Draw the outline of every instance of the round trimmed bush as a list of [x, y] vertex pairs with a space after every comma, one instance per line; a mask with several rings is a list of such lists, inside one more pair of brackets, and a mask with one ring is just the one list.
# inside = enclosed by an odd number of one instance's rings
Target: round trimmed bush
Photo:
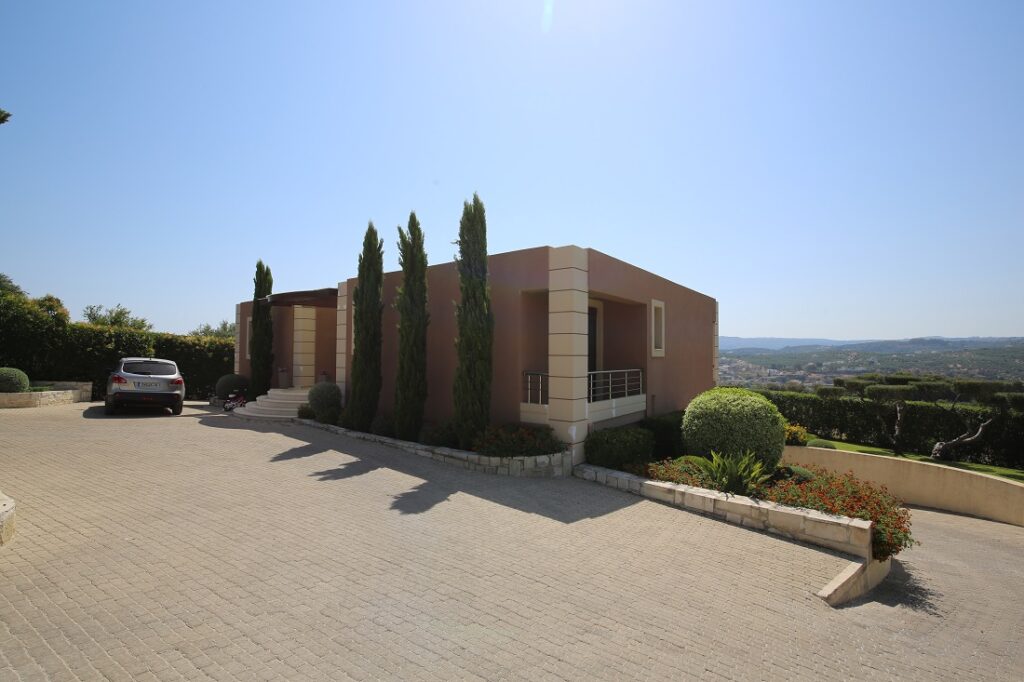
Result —
[[217, 381], [215, 387], [215, 393], [218, 398], [222, 400], [226, 400], [230, 394], [242, 390], [248, 390], [250, 383], [248, 378], [237, 374], [227, 374], [220, 377]]
[[29, 390], [30, 384], [28, 376], [22, 370], [9, 367], [2, 367], [0, 370], [0, 392], [5, 393], [14, 393], [25, 392]]
[[340, 387], [336, 383], [330, 382], [316, 383], [310, 390], [308, 396], [309, 405], [312, 409], [318, 422], [330, 424], [338, 424], [342, 409], [342, 395]]
[[784, 450], [786, 434], [786, 421], [777, 408], [764, 396], [743, 388], [714, 388], [699, 395], [690, 402], [683, 416], [682, 427], [683, 440], [689, 453], [707, 456], [713, 451], [723, 454], [742, 456], [747, 452], [752, 452], [772, 471], [777, 465]]

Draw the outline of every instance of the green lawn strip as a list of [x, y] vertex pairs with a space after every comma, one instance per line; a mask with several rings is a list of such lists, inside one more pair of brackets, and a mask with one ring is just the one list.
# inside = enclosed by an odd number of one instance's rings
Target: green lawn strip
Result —
[[925, 455], [910, 453], [906, 453], [902, 455], [897, 455], [890, 449], [831, 440], [810, 436], [811, 438], [829, 443], [839, 450], [908, 459], [915, 461], [926, 462], [1000, 477], [1015, 481], [1024, 483], [1024, 471], [1016, 469], [978, 463], [949, 461], [936, 461]]

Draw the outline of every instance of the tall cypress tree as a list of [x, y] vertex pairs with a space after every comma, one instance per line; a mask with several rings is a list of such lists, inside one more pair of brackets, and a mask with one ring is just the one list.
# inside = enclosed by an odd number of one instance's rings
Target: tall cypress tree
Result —
[[493, 315], [490, 304], [487, 256], [485, 211], [479, 196], [474, 194], [472, 204], [465, 202], [458, 239], [459, 255], [456, 261], [460, 279], [461, 300], [456, 311], [458, 335], [456, 341], [458, 364], [454, 386], [454, 425], [461, 448], [469, 448], [489, 423], [492, 373]]
[[381, 367], [382, 319], [383, 244], [371, 221], [364, 237], [363, 249], [358, 262], [358, 280], [352, 299], [354, 307], [353, 316], [354, 338], [351, 376], [352, 380], [351, 398], [345, 412], [345, 422], [348, 427], [360, 431], [369, 432], [375, 417], [382, 384]]
[[427, 259], [424, 246], [424, 236], [414, 212], [409, 217], [407, 233], [399, 225], [399, 259], [403, 274], [402, 284], [398, 291], [396, 307], [400, 317], [398, 330], [399, 340], [399, 351], [394, 414], [396, 436], [402, 440], [418, 441], [423, 422], [424, 408], [427, 396], [427, 328], [429, 324], [427, 283], [426, 278]]
[[252, 312], [252, 325], [249, 343], [251, 370], [250, 393], [253, 398], [267, 393], [271, 386], [274, 359], [273, 352], [273, 332], [270, 303], [264, 299], [272, 293], [273, 280], [270, 268], [264, 265], [263, 261], [258, 259], [254, 281], [254, 294]]

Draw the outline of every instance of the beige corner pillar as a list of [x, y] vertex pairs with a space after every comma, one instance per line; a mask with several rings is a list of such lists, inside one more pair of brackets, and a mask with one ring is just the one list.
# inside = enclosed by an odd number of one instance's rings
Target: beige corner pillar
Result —
[[292, 384], [294, 388], [310, 388], [315, 382], [315, 349], [316, 327], [316, 307], [294, 306], [293, 311], [293, 357]]
[[239, 375], [241, 367], [241, 355], [242, 351], [241, 344], [242, 325], [241, 316], [241, 308], [240, 304], [236, 304], [235, 309], [235, 324], [236, 328], [235, 337], [234, 362], [234, 373]]
[[340, 282], [338, 286], [337, 307], [336, 358], [336, 382], [341, 389], [343, 400], [346, 393], [346, 375], [348, 363], [348, 338], [347, 327], [348, 293], [347, 282]]
[[714, 336], [713, 355], [713, 382], [716, 387], [719, 382], [719, 305], [717, 299], [715, 302], [714, 323], [713, 332]]
[[549, 397], [548, 420], [558, 437], [571, 445], [573, 465], [584, 462], [583, 445], [588, 429], [587, 411], [588, 347], [587, 343], [589, 284], [587, 250], [574, 246], [551, 248], [549, 252], [549, 296], [548, 303], [549, 325], [548, 352]]

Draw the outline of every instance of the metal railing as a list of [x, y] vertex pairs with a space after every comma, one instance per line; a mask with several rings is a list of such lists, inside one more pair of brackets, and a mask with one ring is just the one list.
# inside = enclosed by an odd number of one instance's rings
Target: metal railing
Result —
[[[625, 369], [588, 372], [587, 402], [596, 402], [638, 395], [644, 393], [643, 376], [643, 369]], [[548, 404], [548, 373], [527, 370], [524, 374], [523, 384], [524, 404]]]
[[528, 371], [524, 373], [524, 402], [530, 404], [548, 404], [548, 374], [541, 372]]
[[592, 372], [588, 372], [588, 402], [596, 402], [643, 394], [644, 390], [643, 383], [643, 371], [639, 369], [626, 369], [624, 370], [609, 370]]

